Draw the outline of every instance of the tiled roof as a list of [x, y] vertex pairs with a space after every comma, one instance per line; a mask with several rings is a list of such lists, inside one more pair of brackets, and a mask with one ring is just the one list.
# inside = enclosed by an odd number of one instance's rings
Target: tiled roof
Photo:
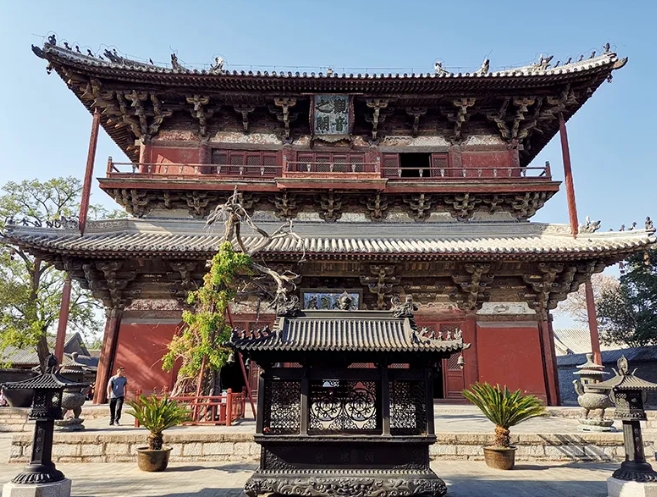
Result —
[[430, 338], [417, 330], [408, 318], [394, 318], [389, 311], [329, 311], [323, 310], [311, 311], [307, 310], [297, 317], [284, 317], [278, 319], [272, 330], [266, 328], [250, 333], [234, 331], [231, 343], [235, 349], [243, 351], [310, 351], [405, 352], [457, 352], [465, 348], [461, 338], [450, 337], [445, 339]]
[[65, 387], [86, 386], [87, 384], [77, 382], [56, 374], [52, 373], [50, 374], [45, 374], [17, 382], [11, 382], [3, 384], [3, 388], [8, 390], [17, 389], [57, 389]]
[[[591, 352], [590, 330], [582, 328], [580, 329], [555, 329], [554, 332], [555, 343], [557, 347], [557, 355], [580, 354]], [[611, 350], [619, 348], [619, 344], [600, 344], [601, 350]]]
[[[311, 81], [316, 88], [320, 84], [323, 90], [361, 90], [363, 85], [370, 86], [379, 86], [392, 83], [398, 86], [403, 86], [410, 90], [437, 89], [446, 84], [467, 82], [469, 88], [478, 81], [503, 80], [505, 84], [517, 80], [540, 82], [559, 81], [569, 76], [613, 70], [624, 65], [626, 59], [619, 60], [616, 53], [606, 52], [594, 57], [573, 62], [562, 66], [542, 68], [536, 64], [499, 71], [485, 72], [477, 71], [470, 73], [454, 73], [447, 71], [414, 74], [379, 74], [314, 73], [281, 71], [236, 71], [187, 69], [181, 66], [174, 68], [145, 63], [117, 56], [115, 61], [89, 56], [45, 42], [43, 48], [33, 47], [34, 53], [50, 62], [90, 69], [97, 73], [117, 77], [130, 73], [134, 76], [160, 76], [162, 80], [170, 84], [180, 82], [191, 77], [200, 78], [209, 86], [224, 87], [229, 88], [243, 80], [252, 84], [254, 80], [261, 80], [262, 89], [275, 89], [291, 80]], [[421, 85], [414, 88], [413, 83]]]
[[[273, 240], [262, 253], [314, 256], [318, 258], [367, 257], [406, 256], [423, 259], [494, 259], [507, 258], [513, 254], [515, 258], [534, 259], [543, 258], [548, 255], [555, 259], [574, 260], [588, 255], [621, 256], [635, 252], [655, 243], [653, 231], [639, 230], [616, 232], [586, 233], [573, 238], [567, 225], [510, 222], [434, 223], [347, 223], [297, 222], [293, 229], [300, 239], [284, 238]], [[162, 219], [125, 219], [90, 222], [83, 237], [76, 230], [14, 226], [7, 233], [11, 242], [35, 251], [83, 255], [92, 254], [96, 257], [179, 255], [192, 258], [208, 258], [215, 253], [222, 238], [220, 230], [208, 231], [202, 221]], [[273, 232], [281, 223], [263, 222], [258, 225], [267, 232]], [[246, 231], [245, 240], [247, 246], [259, 240]]]
[[[35, 366], [39, 364], [38, 355], [34, 347], [24, 348], [20, 348], [9, 346], [0, 352], [0, 363], [8, 363], [14, 366]], [[71, 334], [67, 334], [65, 338], [65, 352], [73, 340], [80, 340], [80, 348], [83, 352], [87, 350], [82, 336], [77, 332]], [[56, 337], [48, 336], [48, 344], [51, 350], [54, 350]], [[66, 356], [63, 362], [66, 363]]]
[[[636, 363], [657, 362], [657, 346], [643, 346], [645, 347], [623, 348], [616, 348], [613, 350], [604, 350], [601, 352], [603, 365], [615, 367], [616, 363], [621, 356], [625, 356], [631, 364], [636, 365]], [[573, 354], [571, 355], [565, 355], [557, 357], [557, 363], [559, 367], [571, 367], [579, 365], [586, 361], [585, 354]]]

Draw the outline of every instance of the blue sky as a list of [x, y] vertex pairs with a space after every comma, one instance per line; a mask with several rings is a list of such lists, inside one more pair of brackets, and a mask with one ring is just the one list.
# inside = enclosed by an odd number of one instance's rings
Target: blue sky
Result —
[[[642, 226], [645, 216], [654, 213], [654, 188], [657, 183], [657, 157], [655, 115], [657, 100], [656, 27], [657, 1], [555, 0], [550, 2], [470, 0], [444, 2], [439, 0], [223, 1], [216, 0], [59, 2], [30, 0], [0, 2], [0, 53], [2, 109], [0, 116], [0, 182], [68, 175], [83, 176], [92, 118], [56, 74], [46, 76], [45, 63], [30, 52], [30, 44], [41, 45], [47, 34], [54, 32], [59, 40], [97, 51], [104, 46], [115, 47], [123, 54], [168, 63], [172, 49], [185, 64], [210, 64], [218, 54], [225, 58], [227, 69], [289, 67], [379, 68], [383, 71], [429, 72], [438, 58], [448, 67], [461, 67], [462, 72], [478, 68], [485, 56], [491, 59], [491, 69], [528, 64], [543, 54], [555, 54], [554, 61], [587, 55], [609, 41], [621, 57], [630, 57], [627, 66], [614, 74], [613, 83], [605, 83], [568, 124], [580, 222], [587, 215], [602, 220], [603, 231], [636, 221]], [[546, 222], [569, 222], [563, 188], [532, 220]], [[549, 160], [557, 180], [564, 178], [558, 135], [535, 160], [535, 166]], [[107, 157], [126, 158], [102, 131], [96, 159], [95, 177], [103, 175]], [[114, 205], [95, 185], [92, 202]]]

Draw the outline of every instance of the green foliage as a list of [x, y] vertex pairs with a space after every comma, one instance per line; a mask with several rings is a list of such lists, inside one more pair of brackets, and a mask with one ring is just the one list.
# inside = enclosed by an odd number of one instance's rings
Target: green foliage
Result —
[[[56, 269], [53, 264], [31, 255], [19, 247], [9, 245], [0, 237], [0, 351], [10, 347], [22, 348], [35, 347], [42, 362], [48, 354], [47, 333], [53, 329], [58, 318], [65, 273]], [[16, 221], [42, 222], [57, 220], [62, 216], [69, 217], [78, 215], [82, 185], [80, 181], [72, 177], [51, 179], [46, 181], [27, 180], [20, 183], [8, 182], [0, 191], [0, 233], [4, 232], [6, 219], [13, 216]], [[73, 281], [69, 322], [69, 328], [80, 332], [87, 336], [101, 330], [96, 311], [100, 306], [88, 291], [82, 289]], [[104, 216], [114, 216], [101, 207], [91, 206], [89, 217]]]
[[601, 340], [605, 343], [620, 343], [631, 347], [657, 344], [657, 248], [649, 251], [632, 255], [624, 263], [624, 268], [620, 278], [620, 285], [616, 288], [609, 289], [603, 292], [600, 299], [597, 303], [598, 318], [600, 322]]
[[129, 413], [135, 417], [141, 426], [149, 430], [150, 434], [148, 441], [150, 450], [162, 450], [162, 433], [167, 429], [181, 424], [190, 419], [188, 408], [167, 397], [159, 398], [154, 395], [148, 397], [141, 395], [134, 401], [127, 402], [132, 409]]
[[509, 428], [531, 418], [545, 415], [546, 411], [540, 400], [532, 395], [523, 395], [520, 389], [512, 393], [507, 387], [493, 386], [487, 383], [476, 383], [468, 390], [464, 390], [463, 394], [466, 399], [479, 408], [490, 421], [496, 425], [496, 446], [510, 447]]
[[230, 338], [230, 328], [226, 322], [226, 312], [229, 304], [236, 294], [232, 284], [236, 274], [247, 272], [252, 259], [248, 255], [234, 251], [230, 242], [224, 242], [212, 260], [209, 272], [205, 275], [203, 286], [188, 296], [188, 303], [194, 306], [194, 311], [183, 311], [183, 320], [185, 324], [169, 344], [167, 353], [163, 359], [163, 368], [169, 372], [180, 359], [179, 380], [198, 378], [205, 355], [208, 368], [218, 370], [226, 364], [231, 351], [223, 345]]

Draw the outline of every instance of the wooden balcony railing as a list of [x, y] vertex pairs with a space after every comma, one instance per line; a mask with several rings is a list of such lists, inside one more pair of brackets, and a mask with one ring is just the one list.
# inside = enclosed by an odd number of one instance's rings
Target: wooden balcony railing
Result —
[[331, 162], [327, 161], [317, 162], [295, 161], [285, 161], [285, 172], [300, 173], [318, 173], [322, 174], [329, 173], [379, 173], [379, 163], [363, 163]]
[[116, 163], [110, 156], [107, 166], [107, 178], [127, 176], [142, 176], [190, 179], [194, 177], [238, 178], [247, 180], [268, 179], [303, 176], [304, 177], [326, 177], [355, 176], [385, 178], [395, 181], [416, 181], [425, 179], [436, 181], [449, 181], [511, 179], [528, 179], [552, 181], [549, 162], [541, 167], [509, 167], [505, 166], [463, 167], [419, 167], [415, 168], [397, 167], [383, 167], [378, 163], [355, 163], [283, 161], [281, 165], [248, 165], [169, 163]]
[[427, 178], [443, 180], [459, 181], [470, 179], [513, 179], [530, 178], [551, 180], [551, 174], [549, 162], [543, 167], [512, 167], [502, 166], [480, 167], [428, 167], [412, 168], [386, 167], [382, 168], [382, 177], [397, 180], [410, 180], [410, 181]]
[[[188, 406], [191, 420], [182, 424], [187, 425], [221, 425], [230, 426], [232, 423], [245, 417], [245, 412], [246, 402], [248, 395], [245, 387], [240, 393], [235, 393], [230, 389], [220, 395], [214, 396], [199, 396], [191, 395], [173, 396], [168, 398], [176, 401], [181, 404]], [[135, 419], [134, 425], [138, 428], [139, 422]], [[137, 396], [143, 393], [137, 390]], [[158, 396], [167, 396], [166, 392]]]

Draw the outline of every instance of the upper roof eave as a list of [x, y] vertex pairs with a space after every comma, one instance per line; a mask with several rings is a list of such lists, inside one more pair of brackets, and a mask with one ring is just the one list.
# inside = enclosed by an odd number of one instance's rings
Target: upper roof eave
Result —
[[264, 71], [224, 71], [220, 73], [212, 73], [206, 70], [174, 69], [123, 59], [125, 63], [121, 64], [81, 54], [46, 42], [42, 48], [32, 46], [35, 53], [49, 62], [53, 67], [66, 66], [91, 76], [127, 82], [182, 86], [205, 87], [218, 90], [289, 91], [373, 91], [390, 89], [401, 90], [407, 89], [413, 92], [438, 92], [470, 90], [484, 90], [508, 88], [533, 88], [567, 83], [571, 81], [593, 76], [608, 77], [611, 72], [625, 65], [627, 58], [620, 60], [615, 52], [606, 52], [595, 57], [555, 68], [539, 69], [535, 65], [494, 72], [457, 73], [383, 74], [335, 74]]

